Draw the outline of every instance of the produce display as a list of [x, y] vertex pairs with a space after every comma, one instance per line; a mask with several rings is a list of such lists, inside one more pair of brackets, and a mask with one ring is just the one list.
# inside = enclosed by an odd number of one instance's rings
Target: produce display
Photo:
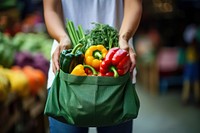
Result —
[[4, 67], [0, 68], [0, 73], [4, 74], [9, 80], [10, 86], [9, 90], [10, 88], [11, 93], [16, 93], [18, 95], [23, 97], [28, 95], [28, 80], [25, 74], [21, 71], [13, 71], [12, 69], [2, 68]]
[[47, 78], [49, 66], [50, 53], [52, 41], [46, 34], [42, 33], [24, 33], [20, 32], [16, 34], [16, 35], [12, 37], [7, 35], [0, 32], [0, 102], [4, 102], [8, 97], [10, 93], [17, 95], [18, 97], [22, 97], [35, 96], [41, 89], [45, 89], [46, 85]]
[[96, 25], [93, 29], [86, 34], [83, 30], [81, 25], [78, 25], [78, 29], [77, 30], [72, 21], [68, 20], [70, 21], [67, 21], [66, 28], [72, 43], [72, 49], [64, 50], [61, 52], [60, 57], [60, 64], [61, 68], [64, 72], [79, 76], [87, 76], [91, 75], [96, 76], [109, 76], [117, 78], [118, 77], [123, 75], [127, 73], [130, 67], [131, 63], [130, 57], [128, 52], [125, 50], [120, 49], [118, 43], [118, 31], [112, 27], [108, 25], [99, 23], [92, 23]]
[[[33, 3], [16, 2], [16, 0], [6, 0], [5, 2], [1, 1], [0, 8], [1, 8], [0, 23], [0, 117], [2, 120], [0, 123], [0, 133], [21, 132], [32, 132], [34, 128], [34, 132], [45, 132], [45, 125], [43, 111], [47, 93], [46, 84], [48, 71], [50, 62], [50, 54], [51, 48], [53, 41], [46, 32], [46, 28], [43, 19], [42, 12], [37, 10], [38, 11], [33, 11], [34, 8], [29, 9], [32, 10], [25, 13], [25, 11], [20, 9], [25, 9], [26, 5], [33, 7]], [[39, 7], [38, 2], [34, 3]]]
[[47, 77], [48, 73], [49, 65], [49, 60], [46, 59], [42, 53], [33, 54], [29, 52], [25, 51], [20, 51], [22, 52], [16, 52], [15, 55], [13, 65], [23, 67], [27, 66], [31, 66], [38, 69], [42, 70]]
[[51, 46], [53, 42], [53, 40], [48, 37], [47, 34], [43, 33], [27, 33], [19, 32], [12, 38], [11, 42], [13, 46], [14, 46], [17, 51], [29, 52], [33, 54], [42, 53], [44, 57], [48, 60], [50, 59], [50, 52]]
[[22, 97], [26, 97], [30, 95], [35, 95], [39, 90], [44, 88], [46, 83], [46, 77], [44, 73], [39, 69], [36, 69], [30, 66], [26, 66], [22, 68], [18, 66], [14, 66], [11, 68], [6, 68], [0, 67], [0, 95], [2, 95], [2, 101], [6, 99], [3, 97], [6, 97], [8, 93], [8, 92], [13, 93], [14, 93], [18, 96]]

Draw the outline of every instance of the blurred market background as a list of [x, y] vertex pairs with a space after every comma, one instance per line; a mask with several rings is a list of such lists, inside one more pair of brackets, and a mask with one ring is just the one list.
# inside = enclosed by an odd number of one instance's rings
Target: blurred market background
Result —
[[[143, 16], [139, 27], [134, 37], [134, 44], [137, 54], [137, 81], [136, 88], [140, 99], [141, 105], [139, 116], [134, 122], [134, 133], [200, 133], [200, 103], [199, 70], [200, 30], [200, 0], [143, 0]], [[47, 33], [43, 17], [43, 6], [42, 0], [0, 0], [0, 133], [48, 133], [48, 124], [47, 117], [43, 115], [43, 111], [46, 98], [46, 86], [47, 74], [49, 63], [52, 40]], [[94, 133], [97, 131], [93, 128], [90, 128], [89, 132]]]

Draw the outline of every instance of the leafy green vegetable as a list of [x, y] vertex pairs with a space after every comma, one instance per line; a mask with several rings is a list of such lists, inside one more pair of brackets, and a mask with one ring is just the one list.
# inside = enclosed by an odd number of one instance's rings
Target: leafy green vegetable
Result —
[[91, 24], [95, 24], [95, 26], [90, 32], [88, 35], [90, 40], [93, 45], [102, 44], [108, 49], [113, 48], [111, 47], [116, 47], [120, 46], [118, 44], [118, 32], [115, 28], [110, 26], [106, 24], [97, 23], [93, 23]]

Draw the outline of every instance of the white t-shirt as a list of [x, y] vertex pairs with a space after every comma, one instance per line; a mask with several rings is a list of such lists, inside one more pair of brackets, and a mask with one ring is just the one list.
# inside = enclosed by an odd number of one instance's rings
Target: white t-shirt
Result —
[[[79, 25], [81, 25], [85, 31], [86, 30], [91, 29], [94, 25], [90, 24], [93, 22], [97, 22], [107, 24], [114, 27], [119, 30], [120, 26], [122, 22], [123, 16], [123, 0], [61, 0], [62, 2], [63, 11], [64, 15], [64, 19], [66, 22], [66, 19], [72, 20], [76, 28]], [[55, 75], [52, 70], [52, 63], [50, 60], [50, 67], [48, 75], [48, 81], [47, 88], [50, 88], [54, 79]], [[51, 52], [51, 56], [52, 55], [56, 48], [58, 44], [59, 43], [55, 40], [54, 40]], [[133, 79], [133, 83], [135, 83], [135, 80], [136, 70], [134, 70]], [[132, 41], [129, 42], [132, 44]]]

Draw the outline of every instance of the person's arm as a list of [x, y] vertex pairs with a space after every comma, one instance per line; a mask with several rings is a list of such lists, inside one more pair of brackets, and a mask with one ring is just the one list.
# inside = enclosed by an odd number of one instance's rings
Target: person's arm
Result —
[[141, 19], [142, 13], [142, 0], [124, 0], [124, 16], [121, 27], [119, 33], [119, 44], [120, 48], [130, 51], [129, 52], [132, 63], [130, 70], [130, 71], [134, 71], [133, 70], [135, 66], [136, 62], [135, 60], [136, 56], [135, 52], [133, 48], [129, 47], [128, 42], [130, 38], [134, 35], [139, 25]]
[[58, 70], [60, 69], [59, 64], [59, 58], [60, 52], [64, 49], [70, 48], [71, 47], [71, 43], [69, 38], [65, 30], [65, 25], [63, 20], [63, 16], [62, 9], [61, 0], [43, 0], [44, 12], [44, 17], [46, 26], [49, 34], [53, 39], [57, 40], [59, 44], [52, 56], [53, 67], [53, 71], [54, 73]]
[[45, 22], [48, 32], [52, 38], [56, 39], [59, 43], [61, 39], [61, 38], [67, 36], [67, 35], [64, 29], [65, 29], [64, 26], [63, 19], [62, 8], [61, 1], [59, 0], [43, 0], [44, 8], [44, 14]]

